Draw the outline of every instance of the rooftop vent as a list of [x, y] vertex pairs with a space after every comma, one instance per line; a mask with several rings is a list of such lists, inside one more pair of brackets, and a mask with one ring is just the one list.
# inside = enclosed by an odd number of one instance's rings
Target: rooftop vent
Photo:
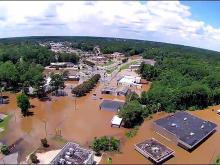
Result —
[[184, 120], [185, 122], [187, 119], [187, 117], [185, 117]]
[[190, 135], [191, 136], [192, 136], [196, 133], [191, 132]]

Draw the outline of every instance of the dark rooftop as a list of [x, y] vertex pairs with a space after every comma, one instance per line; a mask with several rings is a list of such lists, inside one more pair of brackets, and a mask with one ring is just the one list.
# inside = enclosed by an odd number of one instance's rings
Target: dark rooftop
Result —
[[206, 137], [215, 129], [217, 125], [216, 124], [209, 121], [206, 121], [202, 119], [190, 114], [186, 112], [177, 112], [172, 115], [160, 119], [155, 121], [156, 124], [162, 127], [173, 134], [177, 136], [179, 139], [180, 140], [192, 147], [194, 146]]
[[136, 150], [137, 150], [142, 154], [147, 157], [149, 157], [154, 160], [154, 161], [158, 163], [159, 162], [163, 161], [164, 160], [172, 155], [173, 155], [174, 151], [172, 150], [160, 143], [156, 140], [153, 138], [151, 139], [146, 140], [143, 142], [139, 143], [135, 145]]
[[125, 102], [120, 101], [108, 100], [103, 100], [103, 101], [100, 105], [100, 109], [102, 109], [112, 111], [118, 111], [118, 109], [122, 108], [124, 106]]

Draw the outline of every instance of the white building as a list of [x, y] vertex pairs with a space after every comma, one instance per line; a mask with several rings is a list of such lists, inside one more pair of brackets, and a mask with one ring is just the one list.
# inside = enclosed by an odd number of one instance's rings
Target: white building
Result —
[[117, 115], [113, 116], [113, 117], [111, 121], [111, 127], [115, 126], [120, 128], [121, 124], [123, 119], [121, 118]]
[[131, 76], [124, 76], [124, 77], [120, 79], [118, 83], [120, 85], [122, 85], [131, 86], [129, 87], [134, 86], [139, 86], [141, 81], [141, 77], [137, 76], [139, 77]]

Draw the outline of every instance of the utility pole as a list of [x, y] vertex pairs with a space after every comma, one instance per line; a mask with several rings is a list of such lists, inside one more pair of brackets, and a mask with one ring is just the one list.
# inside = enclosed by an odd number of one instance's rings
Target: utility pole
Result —
[[45, 130], [45, 134], [47, 138], [47, 121], [43, 120], [41, 121], [43, 122], [45, 127], [44, 126]]

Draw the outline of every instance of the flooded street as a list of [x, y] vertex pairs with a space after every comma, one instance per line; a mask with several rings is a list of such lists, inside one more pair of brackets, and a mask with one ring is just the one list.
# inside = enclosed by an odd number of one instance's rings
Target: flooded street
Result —
[[[100, 97], [107, 99], [112, 99], [116, 98], [121, 100], [125, 100], [123, 96], [117, 97], [109, 95], [101, 95], [100, 92], [101, 85], [97, 85], [99, 86], [96, 88], [86, 96], [80, 98], [74, 99], [71, 95], [64, 97], [52, 97], [52, 101], [40, 101], [36, 98], [30, 100], [33, 107], [29, 110], [34, 113], [32, 116], [24, 117], [21, 114], [20, 110], [16, 104], [16, 94], [8, 93], [8, 92], [3, 94], [9, 96], [10, 104], [2, 105], [0, 107], [0, 112], [9, 114], [13, 115], [10, 121], [8, 130], [2, 141], [8, 145], [10, 145], [16, 141], [20, 138], [23, 140], [20, 142], [19, 149], [21, 155], [21, 159], [24, 159], [26, 155], [35, 150], [40, 144], [40, 139], [44, 138], [47, 135], [48, 138], [53, 137], [56, 133], [56, 129], [61, 129], [61, 133], [63, 138], [69, 141], [75, 141], [79, 143], [84, 146], [88, 146], [91, 141], [96, 136], [112, 135], [121, 138], [124, 134], [125, 129], [121, 128], [111, 128], [111, 120], [115, 112], [111, 112], [99, 110], [99, 105], [102, 101]], [[92, 96], [93, 92], [97, 94], [95, 100]], [[76, 101], [76, 107], [74, 106]]]

